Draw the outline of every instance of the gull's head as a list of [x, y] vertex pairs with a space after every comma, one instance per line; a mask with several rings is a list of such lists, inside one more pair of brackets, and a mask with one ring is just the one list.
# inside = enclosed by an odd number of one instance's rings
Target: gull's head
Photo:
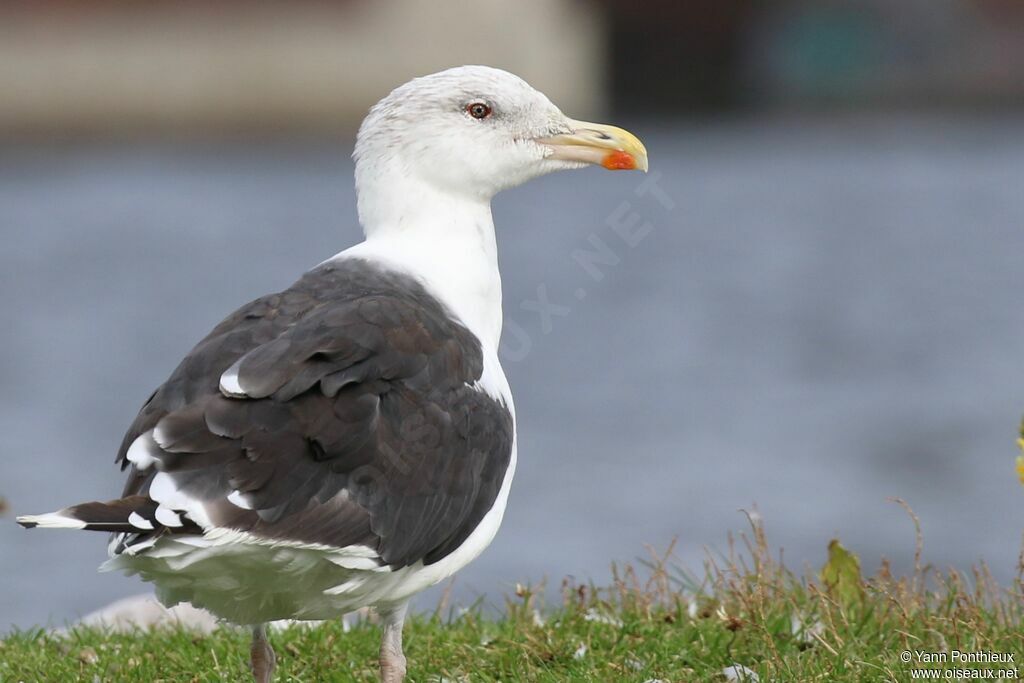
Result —
[[620, 128], [574, 120], [563, 114], [547, 97], [513, 74], [485, 66], [464, 66], [417, 78], [395, 89], [373, 107], [360, 128], [355, 149], [357, 190], [362, 194], [375, 183], [407, 180], [438, 191], [487, 200], [498, 192], [549, 172], [595, 164], [611, 170], [647, 170], [647, 152], [638, 138]]

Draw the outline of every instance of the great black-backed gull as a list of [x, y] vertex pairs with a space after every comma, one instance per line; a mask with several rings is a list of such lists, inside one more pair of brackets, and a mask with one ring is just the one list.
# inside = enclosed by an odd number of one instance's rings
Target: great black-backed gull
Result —
[[79, 504], [53, 513], [18, 517], [25, 527], [59, 527], [113, 532], [105, 568], [122, 570], [154, 583], [165, 605], [187, 602], [253, 630], [252, 667], [257, 682], [270, 681], [275, 659], [262, 624], [277, 619], [329, 619], [370, 604], [380, 612], [383, 628], [380, 658], [382, 681], [403, 680], [402, 628], [409, 597], [455, 573], [489, 545], [501, 522], [516, 462], [515, 418], [511, 394], [497, 355], [502, 322], [501, 290], [490, 201], [497, 192], [549, 172], [598, 164], [610, 169], [647, 169], [646, 150], [637, 138], [622, 129], [568, 119], [549, 99], [512, 74], [494, 68], [465, 66], [418, 78], [394, 90], [370, 110], [359, 131], [354, 154], [359, 219], [367, 238], [306, 273], [292, 287], [249, 303], [230, 315], [196, 346], [146, 402], [126, 434], [117, 459], [129, 477], [119, 500]]

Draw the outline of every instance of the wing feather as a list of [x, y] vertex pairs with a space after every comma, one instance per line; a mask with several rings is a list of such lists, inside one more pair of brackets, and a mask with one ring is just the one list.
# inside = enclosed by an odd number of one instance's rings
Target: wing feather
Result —
[[[151, 432], [158, 448], [148, 448], [154, 467], [131, 467], [124, 495], [145, 502], [157, 471], [164, 477], [159, 494], [179, 503], [176, 512], [214, 527], [244, 531], [268, 538], [346, 547], [364, 545], [376, 551], [379, 563], [397, 567], [440, 560], [464, 541], [495, 502], [511, 456], [513, 420], [505, 405], [473, 387], [484, 371], [480, 342], [413, 279], [363, 261], [350, 260], [319, 267], [283, 293], [260, 298], [230, 316], [201, 341], [143, 407], [124, 440], [119, 458], [124, 466], [126, 452], [139, 436]], [[220, 389], [228, 372], [234, 389], [228, 396]], [[179, 532], [155, 523], [155, 533]]]

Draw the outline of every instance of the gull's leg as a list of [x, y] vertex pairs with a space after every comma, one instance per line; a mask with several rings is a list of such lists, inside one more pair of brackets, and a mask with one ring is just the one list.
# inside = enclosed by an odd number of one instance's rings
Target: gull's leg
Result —
[[382, 683], [403, 683], [406, 671], [406, 659], [402, 651], [402, 631], [408, 605], [408, 601], [400, 604], [386, 607], [378, 607], [382, 625], [382, 639], [380, 654], [381, 679]]
[[251, 648], [251, 668], [256, 683], [270, 683], [276, 664], [276, 657], [267, 637], [264, 623], [253, 627], [253, 638]]

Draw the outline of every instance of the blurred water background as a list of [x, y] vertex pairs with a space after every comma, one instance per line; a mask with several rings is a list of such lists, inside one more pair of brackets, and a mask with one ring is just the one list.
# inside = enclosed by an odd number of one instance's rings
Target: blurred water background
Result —
[[[358, 240], [350, 159], [352, 130], [365, 106], [407, 77], [455, 63], [488, 62], [520, 72], [578, 118], [607, 118], [640, 134], [651, 152], [651, 175], [612, 174], [593, 169], [551, 176], [500, 196], [495, 202], [505, 294], [504, 363], [515, 393], [520, 426], [520, 463], [505, 523], [493, 545], [455, 580], [457, 600], [498, 602], [518, 582], [607, 579], [609, 561], [633, 559], [678, 537], [677, 561], [691, 570], [746, 522], [736, 510], [757, 504], [772, 541], [795, 569], [822, 564], [828, 539], [837, 534], [870, 570], [887, 556], [900, 571], [913, 565], [913, 524], [888, 497], [907, 499], [922, 519], [926, 562], [965, 569], [982, 558], [1001, 580], [1016, 575], [1024, 517], [1024, 492], [1013, 475], [1014, 434], [1024, 407], [1024, 109], [1023, 14], [1008, 2], [763, 3], [755, 13], [739, 2], [652, 3], [643, 14], [626, 2], [483, 2], [468, 19], [444, 2], [432, 21], [478, 22], [473, 45], [414, 43], [382, 54], [380, 69], [356, 68], [342, 35], [370, 25], [367, 41], [401, 36], [402, 2], [383, 3], [384, 20], [362, 3], [299, 3], [282, 30], [267, 6], [234, 0], [212, 17], [196, 3], [155, 16], [123, 2], [40, 3], [37, 11], [7, 9], [0, 36], [0, 58], [0, 88], [0, 122], [0, 494], [17, 514], [118, 495], [122, 482], [113, 454], [137, 408], [195, 342], [241, 302], [289, 285], [302, 271]], [[100, 534], [23, 532], [8, 515], [0, 520], [0, 629], [62, 622], [144, 587], [136, 580], [94, 572], [106, 553]], [[530, 18], [542, 24], [578, 15], [581, 19], [530, 39], [493, 27]], [[190, 80], [182, 63], [193, 42], [210, 51]], [[126, 39], [109, 43], [97, 38], [113, 20]], [[258, 78], [244, 79], [252, 55], [260, 56]], [[417, 600], [422, 609], [436, 604], [439, 588]], [[625, 224], [636, 239], [624, 241], [615, 228]]]

